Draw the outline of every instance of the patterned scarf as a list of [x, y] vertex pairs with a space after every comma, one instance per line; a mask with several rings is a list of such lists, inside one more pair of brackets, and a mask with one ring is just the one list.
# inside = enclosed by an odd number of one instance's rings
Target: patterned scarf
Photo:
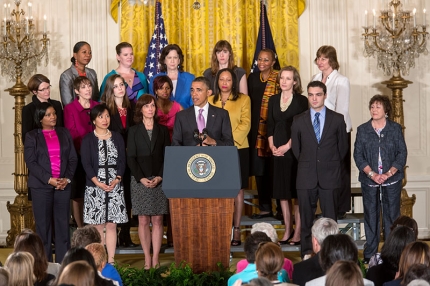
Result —
[[257, 137], [256, 146], [258, 152], [258, 156], [262, 157], [266, 157], [270, 156], [270, 152], [269, 145], [267, 139], [267, 126], [268, 104], [269, 100], [272, 95], [279, 93], [279, 86], [276, 82], [278, 71], [273, 70], [268, 77], [266, 87], [263, 96], [261, 105], [260, 118]]

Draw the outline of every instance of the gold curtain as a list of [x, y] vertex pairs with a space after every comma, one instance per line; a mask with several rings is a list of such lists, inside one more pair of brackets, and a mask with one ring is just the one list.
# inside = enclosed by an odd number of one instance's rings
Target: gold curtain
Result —
[[[185, 56], [184, 69], [198, 76], [202, 74], [204, 70], [210, 66], [211, 53], [215, 44], [218, 40], [224, 39], [230, 42], [233, 48], [236, 64], [249, 72], [253, 58], [260, 24], [260, 0], [202, 0], [200, 9], [193, 9], [194, 0], [162, 0], [162, 10], [168, 42], [178, 44], [181, 48]], [[281, 66], [290, 65], [299, 68], [298, 25], [298, 18], [305, 9], [305, 0], [268, 0], [267, 9], [268, 18]], [[143, 5], [141, 0], [135, 0], [135, 5], [130, 5], [128, 0], [112, 0], [111, 7], [112, 17], [117, 21], [121, 16], [121, 40], [129, 42], [133, 45], [135, 56], [134, 68], [143, 71], [149, 42], [154, 30], [154, 20], [155, 9], [154, 5]], [[120, 10], [122, 15], [117, 15]], [[121, 10], [117, 9], [121, 4]]]

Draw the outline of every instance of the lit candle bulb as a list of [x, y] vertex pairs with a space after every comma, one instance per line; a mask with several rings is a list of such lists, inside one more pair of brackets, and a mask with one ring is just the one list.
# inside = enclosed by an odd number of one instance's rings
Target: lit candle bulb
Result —
[[7, 4], [4, 4], [4, 12], [3, 10], [4, 16], [7, 16]]
[[416, 10], [414, 7], [413, 12], [413, 23], [415, 29], [416, 26]]
[[426, 10], [424, 7], [423, 12], [423, 25], [426, 26]]
[[376, 13], [374, 8], [373, 11], [373, 28], [376, 28]]
[[7, 7], [7, 16], [9, 19], [10, 15], [10, 4], [8, 4]]
[[4, 19], [3, 34], [5, 37], [7, 35], [6, 26], [7, 26], [6, 17]]
[[31, 20], [32, 16], [32, 4], [30, 1], [28, 4], [28, 14], [29, 14], [28, 16]]
[[364, 26], [367, 27], [367, 13], [368, 13], [366, 9], [365, 12], [365, 17]]
[[47, 30], [47, 18], [45, 14], [44, 17], [44, 32], [42, 33], [46, 34]]

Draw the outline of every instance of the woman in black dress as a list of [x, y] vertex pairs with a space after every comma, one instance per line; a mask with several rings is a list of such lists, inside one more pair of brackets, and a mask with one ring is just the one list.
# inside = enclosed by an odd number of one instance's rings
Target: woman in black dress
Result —
[[[267, 125], [267, 133], [269, 145], [273, 155], [273, 198], [280, 200], [285, 226], [285, 231], [284, 236], [280, 241], [281, 244], [286, 244], [290, 240], [290, 245], [296, 245], [300, 244], [300, 218], [296, 187], [297, 162], [291, 150], [291, 127], [294, 116], [306, 111], [308, 107], [308, 102], [307, 98], [301, 95], [302, 89], [300, 76], [296, 69], [290, 65], [281, 69], [278, 75], [277, 81], [281, 89], [281, 93], [274, 95], [269, 99], [269, 103]], [[292, 231], [292, 205], [291, 201], [294, 197], [294, 211], [296, 231]]]

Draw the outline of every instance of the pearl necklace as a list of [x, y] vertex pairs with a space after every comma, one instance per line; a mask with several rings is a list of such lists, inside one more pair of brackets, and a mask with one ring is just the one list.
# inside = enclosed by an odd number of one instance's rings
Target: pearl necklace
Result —
[[102, 134], [98, 134], [95, 130], [93, 131], [96, 136], [99, 137], [103, 137], [107, 136], [111, 133], [110, 130], [107, 129], [106, 133], [101, 135]]

